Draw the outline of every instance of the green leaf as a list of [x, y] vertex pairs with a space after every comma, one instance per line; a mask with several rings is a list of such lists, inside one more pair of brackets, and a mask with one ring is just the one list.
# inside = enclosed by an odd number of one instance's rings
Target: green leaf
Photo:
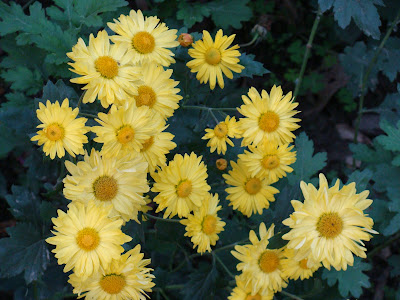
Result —
[[335, 0], [318, 0], [318, 3], [321, 10], [321, 12], [325, 12], [327, 10], [331, 8]]
[[31, 224], [25, 223], [19, 223], [14, 227], [8, 228], [9, 238], [4, 238], [0, 240], [0, 277], [12, 277], [24, 272], [24, 279], [28, 284], [34, 280], [37, 280], [46, 269], [50, 259], [50, 254], [45, 241], [42, 238], [39, 232]]
[[70, 101], [70, 106], [74, 106], [74, 104], [77, 105], [78, 99], [79, 98], [77, 94], [73, 88], [69, 86], [65, 85], [65, 83], [60, 79], [55, 84], [49, 80], [43, 88], [43, 92], [41, 102], [45, 103], [48, 99], [49, 100], [53, 103], [56, 101], [62, 102], [67, 97]]
[[264, 68], [263, 64], [255, 60], [254, 61], [255, 56], [256, 55], [252, 54], [241, 53], [240, 60], [239, 64], [244, 66], [245, 68], [243, 69], [241, 73], [234, 73], [234, 79], [242, 77], [246, 77], [253, 78], [254, 75], [258, 76], [262, 76], [265, 74], [270, 73], [270, 71]]
[[391, 153], [383, 148], [380, 144], [377, 143], [375, 138], [374, 143], [374, 148], [371, 148], [364, 144], [358, 143], [360, 144], [350, 144], [350, 149], [353, 153], [354, 158], [363, 162], [373, 164], [378, 164], [382, 163], [389, 162], [391, 161], [392, 157]]
[[40, 73], [37, 69], [32, 70], [24, 66], [17, 66], [6, 71], [1, 73], [1, 77], [7, 82], [11, 83], [11, 88], [17, 91], [24, 91], [27, 95], [31, 95], [35, 94], [40, 90], [43, 83], [42, 81], [42, 77]]
[[179, 20], [183, 20], [184, 25], [188, 28], [191, 28], [195, 23], [200, 22], [205, 18], [203, 17], [208, 17], [210, 14], [210, 10], [206, 3], [198, 4], [200, 3], [187, 3], [186, 1], [182, 1], [178, 3], [177, 19]]
[[367, 271], [371, 269], [371, 264], [362, 262], [360, 258], [356, 257], [354, 260], [354, 266], [348, 266], [347, 271], [337, 271], [334, 269], [328, 270], [324, 269], [322, 276], [322, 278], [327, 280], [329, 286], [332, 286], [338, 283], [339, 291], [342, 297], [348, 297], [349, 294], [357, 298], [362, 295], [362, 288], [369, 288], [371, 285], [369, 281], [369, 277], [362, 271]]
[[39, 214], [38, 207], [39, 201], [35, 195], [29, 191], [26, 187], [16, 186], [12, 186], [11, 191], [12, 189], [12, 194], [6, 195], [5, 197], [10, 207], [10, 211], [16, 219], [34, 221]]
[[[378, 58], [377, 63], [378, 68], [383, 72], [383, 74], [387, 76], [392, 83], [397, 77], [397, 74], [400, 70], [400, 64], [396, 63], [396, 62], [400, 61], [400, 38], [389, 37], [384, 46]], [[376, 45], [374, 48], [378, 47]]]
[[388, 263], [392, 268], [391, 272], [390, 270], [390, 275], [392, 278], [395, 277], [400, 276], [400, 255], [392, 255], [392, 256], [388, 258]]
[[220, 27], [225, 30], [230, 26], [236, 29], [242, 28], [241, 22], [248, 21], [252, 17], [252, 13], [251, 9], [247, 6], [248, 0], [218, 0], [208, 3], [209, 9], [210, 7], [211, 17], [217, 27]]
[[400, 118], [400, 92], [392, 94], [390, 94], [386, 95], [385, 99], [379, 107], [374, 110], [380, 114], [380, 118], [382, 121], [382, 119], [386, 120], [391, 124], [395, 124]]
[[214, 285], [217, 278], [218, 272], [216, 268], [215, 262], [215, 258], [214, 258], [210, 269], [209, 264], [200, 264], [198, 269], [194, 272], [189, 275], [189, 281], [185, 285], [184, 289], [181, 291], [184, 296], [183, 300], [199, 300], [208, 299], [211, 291]]
[[[351, 19], [353, 19], [357, 26], [368, 36], [370, 36], [375, 39], [380, 39], [380, 33], [379, 28], [381, 24], [380, 18], [375, 4], [379, 5], [383, 5], [383, 2], [380, 0], [365, 0], [361, 1], [357, 0], [334, 0], [333, 7], [334, 15], [335, 19], [338, 23], [341, 28], [346, 28], [350, 23]], [[323, 3], [323, 8], [332, 7], [332, 1], [318, 1]]]
[[381, 135], [375, 139], [387, 150], [394, 151], [400, 151], [400, 120], [397, 124], [397, 127], [390, 125], [386, 120], [382, 120], [380, 124], [381, 128], [386, 134], [387, 135]]
[[366, 189], [369, 182], [372, 178], [374, 174], [371, 170], [367, 169], [365, 169], [361, 171], [355, 170], [349, 177], [347, 183], [348, 184], [354, 182], [356, 183], [356, 188], [358, 192], [364, 191]]
[[291, 167], [295, 170], [287, 177], [290, 185], [295, 185], [302, 181], [308, 182], [312, 176], [320, 170], [325, 167], [327, 158], [327, 154], [324, 152], [318, 153], [314, 155], [314, 145], [313, 141], [308, 138], [305, 132], [301, 132], [298, 136], [295, 141], [295, 149], [297, 152], [297, 160]]

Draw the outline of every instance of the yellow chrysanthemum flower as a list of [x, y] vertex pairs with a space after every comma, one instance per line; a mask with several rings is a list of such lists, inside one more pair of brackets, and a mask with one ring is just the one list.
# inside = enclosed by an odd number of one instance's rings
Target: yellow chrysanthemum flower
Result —
[[133, 219], [138, 222], [137, 215], [145, 201], [142, 195], [150, 190], [147, 181], [147, 163], [142, 161], [139, 157], [131, 159], [125, 157], [118, 159], [116, 157], [106, 158], [103, 157], [97, 152], [93, 148], [89, 156], [87, 152], [84, 157], [84, 161], [80, 161], [76, 165], [69, 161], [65, 161], [65, 165], [71, 176], [67, 175], [64, 179], [64, 194], [67, 199], [81, 202], [85, 204], [93, 200], [96, 205], [107, 205], [112, 204], [112, 209], [110, 217], [121, 217], [125, 222]]
[[68, 282], [74, 287], [73, 292], [88, 300], [123, 300], [130, 299], [145, 300], [147, 296], [146, 292], [151, 292], [154, 284], [152, 280], [155, 276], [149, 273], [154, 270], [145, 266], [150, 264], [151, 259], [143, 259], [144, 254], [140, 253], [141, 246], [137, 245], [135, 248], [122, 255], [117, 259], [113, 259], [111, 263], [106, 267], [100, 270], [84, 281], [72, 273]]
[[313, 257], [314, 261], [321, 262], [328, 270], [332, 266], [337, 270], [346, 270], [348, 265], [352, 266], [354, 262], [353, 254], [363, 258], [366, 257], [365, 249], [363, 241], [369, 241], [372, 237], [371, 233], [378, 234], [372, 228], [374, 221], [362, 212], [371, 205], [373, 201], [368, 199], [369, 191], [364, 191], [357, 195], [354, 182], [344, 186], [340, 190], [340, 182], [338, 179], [333, 187], [329, 188], [328, 183], [324, 175], [319, 174], [320, 186], [318, 190], [311, 184], [307, 184], [302, 181], [300, 185], [305, 199], [303, 203], [296, 200], [292, 200], [292, 204], [295, 211], [289, 218], [282, 222], [292, 229], [282, 238], [290, 241], [286, 247], [297, 250], [294, 259], [299, 260], [304, 258]]
[[95, 39], [92, 33], [89, 38], [89, 43], [88, 47], [80, 37], [78, 42], [67, 55], [75, 63], [67, 63], [72, 67], [71, 71], [81, 76], [70, 80], [71, 82], [79, 84], [87, 84], [81, 89], [86, 90], [83, 99], [83, 103], [94, 102], [97, 96], [101, 103], [101, 105], [105, 108], [114, 103], [118, 103], [128, 97], [127, 91], [131, 88], [132, 82], [138, 78], [139, 69], [131, 65], [129, 57], [124, 54], [127, 52], [116, 45], [110, 45], [110, 41], [107, 32], [104, 30], [99, 32]]
[[73, 158], [77, 154], [84, 154], [83, 144], [88, 142], [87, 136], [85, 134], [90, 130], [85, 125], [87, 118], [76, 118], [79, 112], [78, 108], [72, 109], [69, 105], [68, 99], [66, 97], [60, 106], [59, 102], [51, 103], [48, 99], [45, 105], [39, 102], [39, 107], [36, 111], [38, 119], [43, 123], [36, 127], [43, 130], [39, 130], [36, 135], [31, 138], [31, 141], [38, 141], [39, 146], [44, 145], [43, 150], [51, 159], [55, 159], [56, 153], [59, 158], [65, 156], [65, 149]]
[[233, 207], [233, 209], [238, 210], [248, 217], [249, 217], [254, 213], [262, 214], [263, 209], [268, 208], [270, 203], [271, 202], [275, 201], [274, 194], [279, 192], [277, 189], [269, 185], [270, 184], [267, 178], [257, 175], [252, 177], [248, 169], [244, 164], [242, 160], [239, 159], [237, 163], [231, 161], [232, 170], [227, 174], [223, 174], [227, 184], [233, 186], [226, 189], [226, 191], [229, 195], [227, 197]]
[[55, 236], [46, 239], [46, 242], [57, 247], [51, 252], [54, 252], [59, 264], [66, 264], [64, 268], [64, 273], [73, 269], [76, 275], [84, 279], [98, 272], [101, 268], [106, 268], [113, 259], [118, 259], [124, 250], [121, 245], [132, 240], [132, 238], [122, 233], [121, 228], [123, 222], [122, 219], [114, 220], [108, 217], [112, 207], [111, 205], [102, 207], [95, 205], [92, 200], [87, 206], [79, 202], [73, 202], [69, 204], [67, 213], [58, 210], [58, 218], [51, 218], [55, 226], [52, 232]]
[[183, 156], [179, 154], [175, 155], [173, 160], [166, 166], [165, 166], [157, 173], [151, 174], [155, 182], [151, 191], [160, 193], [152, 200], [159, 205], [156, 212], [166, 209], [164, 213], [164, 218], [171, 218], [177, 214], [180, 218], [189, 216], [187, 215], [196, 208], [201, 206], [210, 188], [206, 181], [208, 176], [207, 172], [207, 168], [202, 160], [202, 156], [197, 156], [193, 151], [190, 155], [186, 154]]
[[264, 89], [260, 95], [254, 87], [250, 88], [248, 93], [248, 97], [244, 95], [242, 97], [244, 104], [237, 110], [246, 118], [241, 118], [239, 122], [239, 127], [243, 132], [243, 137], [242, 146], [257, 145], [264, 141], [269, 142], [275, 142], [279, 144], [284, 144], [292, 142], [296, 136], [292, 132], [301, 126], [295, 123], [300, 121], [300, 119], [292, 117], [298, 113], [295, 109], [299, 104], [293, 101], [291, 92], [284, 96], [281, 88], [274, 85], [269, 95]]
[[234, 145], [232, 141], [228, 138], [240, 138], [241, 136], [235, 117], [231, 117], [227, 116], [225, 120], [217, 124], [214, 129], [208, 129], [210, 128], [205, 129], [206, 133], [201, 139], [209, 139], [207, 146], [210, 147], [210, 152], [213, 153], [216, 149], [218, 154], [225, 154], [227, 149], [227, 143], [233, 147]]
[[296, 161], [296, 151], [291, 152], [294, 146], [290, 146], [286, 144], [278, 146], [279, 145], [272, 141], [270, 142], [265, 142], [256, 147], [252, 146], [249, 147], [251, 152], [245, 150], [245, 154], [238, 155], [239, 157], [247, 167], [251, 175], [254, 176], [258, 174], [262, 177], [266, 177], [272, 183], [277, 181], [281, 178], [286, 176], [286, 173], [290, 173], [294, 170], [288, 166]]
[[311, 259], [305, 258], [299, 261], [295, 259], [295, 250], [287, 248], [283, 252], [284, 257], [281, 262], [283, 273], [283, 277], [290, 279], [297, 280], [300, 278], [302, 280], [312, 277], [314, 272], [322, 265], [318, 262], [316, 262]]
[[213, 194], [208, 194], [203, 201], [201, 207], [195, 210], [193, 214], [189, 214], [187, 219], [181, 220], [180, 223], [186, 226], [186, 231], [185, 236], [191, 237], [194, 249], [197, 245], [198, 247], [197, 252], [202, 254], [207, 251], [211, 253], [211, 245], [214, 247], [219, 238], [218, 235], [223, 229], [226, 224], [217, 216], [217, 212], [223, 207], [218, 206], [219, 202], [218, 198], [218, 194], [212, 195]]
[[236, 283], [236, 287], [233, 290], [231, 294], [228, 298], [228, 300], [272, 300], [274, 296], [274, 294], [271, 290], [267, 290], [265, 293], [261, 293], [257, 292], [256, 293], [252, 293], [252, 289], [250, 286], [246, 286], [242, 276], [235, 276]]
[[208, 31], [203, 30], [203, 36], [202, 40], [199, 40], [192, 44], [193, 49], [189, 49], [188, 54], [194, 59], [188, 62], [187, 65], [191, 70], [192, 73], [197, 73], [196, 78], [202, 83], [210, 82], [210, 89], [214, 90], [217, 80], [220, 88], [224, 88], [223, 74], [231, 80], [233, 77], [232, 71], [240, 74], [244, 66], [238, 64], [240, 60], [238, 59], [241, 55], [238, 50], [239, 46], [235, 45], [228, 49], [235, 37], [235, 34], [228, 37], [223, 35], [223, 31], [220, 29], [217, 33], [214, 42]]
[[156, 16], [144, 17], [140, 10], [137, 11], [131, 10], [129, 16], [121, 15], [118, 20], [114, 19], [114, 23], [107, 23], [110, 29], [114, 31], [117, 35], [112, 36], [111, 40], [123, 49], [127, 50], [127, 55], [133, 64], [142, 63], [154, 62], [163, 66], [168, 66], [176, 61], [173, 59], [174, 53], [166, 48], [175, 48], [180, 44], [177, 40], [177, 29], [169, 30], [165, 23], [160, 23], [160, 20]]
[[265, 223], [261, 223], [259, 229], [260, 241], [253, 230], [250, 231], [249, 237], [251, 244], [240, 246], [239, 245], [235, 246], [235, 251], [231, 251], [232, 255], [242, 262], [237, 265], [237, 270], [242, 272], [242, 276], [245, 286], [251, 286], [251, 294], [260, 293], [266, 293], [279, 291], [287, 286], [285, 279], [282, 273], [282, 267], [281, 262], [283, 258], [283, 248], [279, 249], [268, 249], [269, 240], [274, 234], [274, 224], [271, 225], [267, 232]]
[[148, 172], [153, 173], [157, 167], [161, 167], [165, 166], [166, 162], [166, 155], [177, 146], [172, 140], [174, 137], [174, 135], [168, 132], [164, 131], [168, 126], [163, 118], [156, 117], [152, 120], [155, 125], [155, 132], [150, 137], [150, 138], [143, 142], [139, 154], [143, 161], [146, 161], [148, 164]]
[[104, 144], [100, 153], [105, 157], [113, 157], [118, 156], [131, 155], [139, 152], [145, 142], [156, 132], [155, 123], [153, 122], [150, 110], [146, 106], [137, 108], [133, 104], [126, 103], [122, 106], [112, 106], [108, 114], [100, 113], [98, 115], [99, 119], [95, 120], [102, 126], [94, 126], [90, 129], [98, 136], [93, 141]]
[[164, 70], [163, 67], [154, 63], [142, 65], [141, 71], [142, 70], [140, 81], [132, 85], [130, 93], [133, 97], [132, 101], [134, 102], [137, 107], [144, 106], [148, 106], [151, 110], [156, 112], [166, 119], [173, 115], [174, 111], [179, 107], [178, 103], [183, 97], [179, 95], [180, 89], [175, 87], [180, 83], [170, 78], [172, 74], [172, 69]]

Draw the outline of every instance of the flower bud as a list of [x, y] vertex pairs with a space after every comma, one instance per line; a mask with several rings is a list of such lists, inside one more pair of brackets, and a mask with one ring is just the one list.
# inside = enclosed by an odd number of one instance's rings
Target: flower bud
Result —
[[217, 160], [216, 163], [216, 167], [220, 170], [222, 171], [226, 169], [228, 164], [226, 159], [222, 158], [221, 158]]
[[185, 47], [189, 47], [193, 42], [193, 36], [187, 33], [182, 33], [178, 38], [178, 42], [179, 42], [181, 46]]

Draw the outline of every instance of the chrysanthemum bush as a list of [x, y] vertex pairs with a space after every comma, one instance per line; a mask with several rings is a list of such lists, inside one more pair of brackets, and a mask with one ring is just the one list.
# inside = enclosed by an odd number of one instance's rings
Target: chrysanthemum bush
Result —
[[[31, 125], [30, 138], [39, 161], [29, 172], [37, 173], [38, 180], [27, 183], [35, 192], [15, 186], [7, 200], [18, 223], [7, 231], [10, 237], [2, 240], [0, 274], [18, 284], [20, 279], [26, 282], [15, 292], [33, 299], [80, 297], [91, 299], [207, 299], [260, 300], [287, 297], [295, 299], [321, 297], [338, 281], [340, 297], [359, 296], [366, 277], [369, 241], [381, 231], [395, 233], [394, 224], [374, 226], [374, 202], [365, 185], [372, 175], [368, 169], [351, 173], [345, 185], [338, 179], [331, 182], [321, 171], [326, 165], [326, 153], [314, 153], [313, 143], [301, 127], [302, 115], [298, 109], [300, 98], [276, 83], [262, 89], [238, 86], [240, 78], [265, 75], [268, 71], [239, 47], [234, 34], [228, 35], [221, 29], [188, 33], [187, 28], [173, 29], [154, 15], [144, 15], [141, 10], [128, 10], [99, 25], [102, 30], [82, 32], [65, 54], [72, 80], [46, 83], [41, 97], [35, 100], [35, 129]], [[376, 151], [400, 151], [394, 142], [398, 128], [384, 123], [382, 127], [388, 135], [377, 138]], [[355, 157], [363, 161], [374, 155], [373, 150], [354, 145]], [[344, 278], [350, 271], [356, 274], [349, 281], [358, 286], [346, 291]], [[393, 158], [394, 169], [399, 165], [397, 156]], [[398, 217], [397, 206], [389, 210]]]

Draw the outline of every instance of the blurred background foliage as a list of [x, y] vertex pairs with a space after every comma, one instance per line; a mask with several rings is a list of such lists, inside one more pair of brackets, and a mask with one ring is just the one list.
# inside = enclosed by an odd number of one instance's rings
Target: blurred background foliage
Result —
[[[380, 233], [368, 245], [368, 259], [358, 260], [346, 271], [320, 270], [309, 280], [290, 283], [286, 291], [303, 299], [341, 299], [346, 298], [383, 299], [400, 299], [400, 250], [400, 86], [399, 82], [400, 40], [398, 29], [400, 2], [396, 0], [223, 0], [201, 1], [169, 0], [63, 0], [23, 1], [0, 2], [0, 235], [0, 298], [5, 299], [52, 299], [75, 298], [65, 276], [43, 239], [50, 235], [51, 221], [58, 208], [65, 209], [68, 202], [62, 195], [62, 180], [65, 175], [63, 160], [50, 161], [28, 140], [35, 131], [37, 102], [69, 98], [72, 106], [76, 105], [81, 94], [78, 86], [68, 83], [73, 74], [68, 70], [66, 54], [81, 36], [86, 42], [89, 35], [105, 27], [107, 22], [132, 9], [140, 9], [147, 15], [156, 15], [172, 29], [192, 33], [196, 41], [204, 28], [214, 34], [221, 27], [225, 34], [236, 34], [235, 42], [241, 45], [241, 63], [247, 68], [222, 90], [210, 91], [207, 85], [201, 85], [184, 65], [188, 59], [187, 50], [180, 47], [175, 50], [177, 61], [173, 66], [175, 79], [179, 80], [183, 104], [206, 107], [198, 110], [179, 109], [170, 120], [169, 131], [173, 133], [178, 146], [171, 154], [194, 151], [203, 157], [208, 167], [212, 192], [219, 192], [223, 208], [221, 216], [227, 224], [213, 254], [198, 255], [194, 253], [189, 239], [183, 236], [185, 227], [176, 223], [148, 220], [138, 224], [130, 222], [122, 229], [134, 238], [127, 247], [140, 243], [146, 257], [151, 257], [156, 279], [152, 299], [226, 299], [233, 287], [237, 261], [230, 253], [234, 243], [247, 240], [249, 230], [257, 228], [260, 222], [276, 223], [278, 235], [271, 241], [274, 247], [282, 246], [283, 221], [291, 212], [290, 199], [301, 199], [299, 185], [300, 180], [316, 183], [316, 174], [322, 170], [331, 181], [339, 177], [343, 182], [356, 182], [358, 191], [369, 189], [374, 202], [368, 212], [373, 218]], [[271, 208], [249, 219], [228, 207], [222, 173], [214, 165], [218, 155], [210, 153], [201, 139], [205, 128], [215, 125], [214, 117], [221, 121], [226, 115], [222, 111], [205, 108], [236, 107], [242, 103], [240, 95], [245, 94], [251, 86], [269, 91], [273, 84], [281, 85], [285, 93], [296, 90], [296, 101], [300, 103], [302, 124], [295, 143], [298, 159], [293, 167], [295, 171], [276, 185], [280, 192]], [[236, 161], [243, 148], [238, 144], [226, 153], [225, 159]], [[87, 113], [97, 113], [101, 106], [87, 105], [82, 108]], [[276, 299], [284, 299], [290, 296], [277, 294]], [[240, 116], [236, 111], [227, 111], [232, 115]]]

